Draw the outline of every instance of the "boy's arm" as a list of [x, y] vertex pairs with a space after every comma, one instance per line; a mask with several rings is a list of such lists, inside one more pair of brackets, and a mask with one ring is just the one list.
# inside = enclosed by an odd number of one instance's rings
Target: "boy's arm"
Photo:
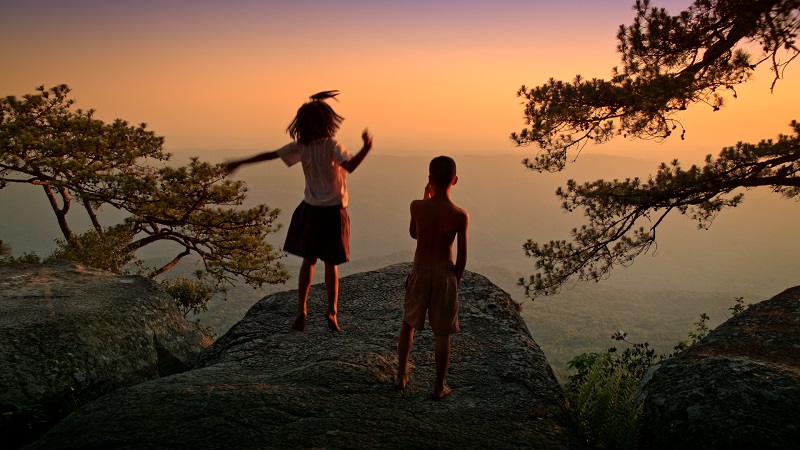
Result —
[[[410, 211], [411, 220], [409, 230], [410, 235], [413, 239], [417, 239], [417, 233], [415, 215], [415, 209], [418, 204], [421, 200], [416, 200], [411, 202]], [[431, 183], [429, 182], [425, 187], [423, 195], [423, 200], [426, 200], [432, 197], [433, 193], [433, 188]]]
[[455, 272], [459, 283], [466, 266], [467, 256], [467, 240], [469, 216], [465, 213], [462, 226], [461, 227], [457, 234], [457, 253], [455, 267]]
[[371, 149], [373, 144], [372, 137], [366, 129], [362, 134], [363, 146], [361, 150], [352, 158], [342, 163], [341, 165], [347, 172], [352, 173], [359, 166]]
[[236, 161], [224, 162], [225, 169], [228, 174], [232, 173], [236, 170], [241, 166], [247, 164], [258, 162], [271, 160], [276, 159], [279, 157], [277, 150], [275, 151], [265, 152], [249, 158]]

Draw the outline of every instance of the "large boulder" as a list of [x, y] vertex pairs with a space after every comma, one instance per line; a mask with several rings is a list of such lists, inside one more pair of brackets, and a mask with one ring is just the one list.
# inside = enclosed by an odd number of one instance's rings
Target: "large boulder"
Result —
[[800, 287], [795, 287], [753, 306], [719, 326], [705, 338], [678, 356], [651, 368], [640, 387], [644, 402], [641, 435], [641, 448], [656, 449], [680, 449], [774, 448], [779, 449], [800, 448]]
[[201, 335], [180, 313], [171, 298], [151, 280], [138, 276], [120, 276], [67, 263], [43, 264], [0, 264], [0, 412], [0, 435], [5, 436], [4, 445], [20, 445], [40, 434], [61, 418], [83, 403], [118, 388], [187, 370], [195, 363], [201, 349]]
[[394, 390], [397, 338], [401, 318], [404, 282], [410, 266], [405, 263], [342, 278], [340, 288], [340, 334], [328, 330], [322, 315], [325, 308], [325, 287], [312, 285], [309, 301], [309, 320], [305, 332], [289, 331], [296, 311], [296, 291], [273, 294], [256, 303], [241, 321], [202, 353], [198, 366], [191, 371], [122, 389], [91, 403], [69, 416], [30, 448], [494, 448], [572, 449], [581, 447], [560, 388], [540, 348], [535, 344], [509, 295], [480, 275], [467, 272], [462, 280], [460, 300], [461, 333], [454, 335], [448, 381], [454, 393], [440, 402], [429, 399], [434, 376], [433, 337], [429, 330], [417, 331], [411, 357], [411, 382], [405, 391]]

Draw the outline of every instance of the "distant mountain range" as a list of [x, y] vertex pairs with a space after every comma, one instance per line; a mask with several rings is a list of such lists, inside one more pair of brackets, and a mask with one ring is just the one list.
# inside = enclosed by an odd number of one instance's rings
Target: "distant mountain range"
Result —
[[[571, 178], [581, 181], [646, 176], [656, 170], [657, 163], [612, 156], [584, 154], [562, 174], [539, 174], [526, 170], [520, 163], [522, 156], [457, 156], [459, 181], [452, 191], [453, 200], [470, 212], [469, 257], [467, 269], [485, 275], [524, 305], [523, 312], [536, 339], [539, 332], [555, 337], [558, 329], [565, 330], [562, 315], [594, 323], [595, 328], [608, 331], [625, 326], [598, 312], [604, 310], [619, 317], [663, 315], [664, 326], [674, 330], [664, 343], [686, 336], [698, 312], [723, 311], [711, 319], [721, 321], [734, 296], [744, 296], [748, 303], [768, 298], [786, 288], [800, 284], [800, 243], [796, 231], [800, 218], [800, 205], [764, 190], [747, 191], [742, 206], [723, 212], [709, 230], [697, 230], [694, 222], [676, 214], [659, 228], [657, 254], [640, 256], [631, 267], [615, 269], [605, 282], [582, 285], [556, 296], [539, 299], [533, 304], [526, 299], [515, 281], [532, 273], [534, 263], [525, 257], [520, 247], [526, 240], [545, 241], [568, 238], [571, 229], [584, 223], [580, 213], [564, 214], [554, 191]], [[412, 258], [415, 242], [408, 235], [408, 204], [421, 196], [427, 179], [428, 157], [383, 155], [376, 151], [349, 177], [352, 261], [340, 267], [341, 275], [370, 270]], [[0, 190], [0, 238], [11, 245], [15, 255], [33, 251], [43, 257], [51, 251], [60, 232], [44, 195], [39, 187], [14, 185]], [[282, 209], [280, 220], [286, 226], [293, 210], [302, 198], [303, 180], [300, 166], [288, 168], [275, 160], [246, 167], [233, 175], [248, 182], [248, 205], [262, 203]], [[219, 304], [221, 317], [208, 317], [223, 332], [260, 296], [275, 289], [295, 289], [295, 278], [286, 285], [250, 292], [242, 298]], [[170, 253], [163, 247], [141, 253], [142, 258], [170, 257]], [[576, 330], [587, 346], [603, 332]], [[109, 224], [122, 218], [118, 211], [105, 211], [102, 216]], [[294, 278], [299, 261], [291, 255], [285, 261]], [[282, 246], [285, 228], [269, 238], [274, 245]], [[671, 322], [681, 309], [686, 312], [683, 327]], [[75, 229], [88, 228], [87, 217], [72, 223]], [[564, 339], [541, 336], [542, 341], [563, 343]], [[70, 215], [80, 216], [82, 211], [76, 207]], [[600, 351], [611, 342], [598, 343]], [[574, 333], [565, 331], [566, 340]]]
[[[615, 270], [605, 284], [621, 287], [651, 288], [655, 286], [688, 288], [698, 290], [741, 289], [771, 295], [778, 289], [800, 281], [796, 260], [800, 245], [795, 230], [800, 218], [800, 204], [782, 199], [764, 189], [746, 192], [742, 206], [722, 213], [710, 230], [697, 230], [694, 222], [677, 214], [659, 228], [657, 257], [641, 256], [631, 268]], [[583, 181], [648, 175], [656, 169], [657, 164], [626, 158], [588, 154], [582, 156], [562, 174], [540, 174], [524, 169], [518, 156], [457, 156], [459, 182], [453, 189], [453, 200], [470, 212], [469, 267], [498, 266], [526, 275], [532, 270], [532, 262], [524, 256], [520, 246], [529, 238], [538, 241], [567, 238], [571, 229], [584, 223], [581, 214], [565, 214], [553, 192], [570, 178]], [[376, 152], [370, 155], [361, 167], [348, 178], [352, 235], [351, 247], [353, 262], [413, 251], [415, 242], [408, 236], [408, 206], [411, 200], [420, 197], [427, 179], [427, 156], [387, 156]], [[0, 191], [0, 239], [10, 244], [15, 254], [34, 251], [41, 256], [50, 253], [60, 233], [43, 192], [38, 186], [10, 185]], [[286, 168], [281, 162], [273, 161], [245, 167], [233, 175], [246, 181], [249, 189], [247, 205], [262, 203], [283, 210], [280, 221], [286, 226], [293, 210], [302, 198], [303, 179], [300, 167]], [[69, 216], [74, 230], [87, 229], [90, 223], [81, 209], [75, 207]], [[172, 256], [167, 248], [144, 249], [143, 258]], [[122, 219], [118, 211], [104, 211], [101, 219], [110, 224]], [[277, 247], [283, 244], [285, 228], [269, 238]]]

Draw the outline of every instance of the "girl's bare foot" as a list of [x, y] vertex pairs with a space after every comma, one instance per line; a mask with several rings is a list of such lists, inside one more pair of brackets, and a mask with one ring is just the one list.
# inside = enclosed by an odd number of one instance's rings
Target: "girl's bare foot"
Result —
[[340, 331], [340, 328], [338, 324], [336, 315], [332, 315], [326, 314], [325, 317], [327, 321], [328, 327], [330, 330], [338, 332]]
[[407, 374], [401, 376], [399, 373], [395, 375], [394, 382], [395, 388], [398, 390], [404, 390], [408, 384], [409, 382], [409, 378]]
[[291, 329], [297, 331], [304, 331], [305, 326], [306, 322], [306, 315], [302, 314], [298, 314], [292, 325]]
[[447, 396], [451, 394], [451, 390], [447, 385], [443, 385], [442, 389], [440, 390], [435, 388], [432, 394], [431, 395], [432, 399], [436, 400], [440, 400]]

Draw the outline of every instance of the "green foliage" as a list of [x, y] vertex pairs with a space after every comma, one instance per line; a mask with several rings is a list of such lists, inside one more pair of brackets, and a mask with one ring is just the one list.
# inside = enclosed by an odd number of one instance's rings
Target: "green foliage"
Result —
[[12, 249], [10, 245], [0, 240], [0, 264], [9, 263], [20, 263], [37, 264], [41, 263], [41, 259], [34, 253], [24, 253], [17, 257], [12, 256]]
[[[12, 182], [40, 186], [51, 207], [63, 235], [55, 255], [116, 272], [135, 259], [137, 250], [157, 242], [171, 242], [176, 253], [172, 260], [150, 272], [149, 277], [155, 277], [174, 267], [183, 258], [191, 254], [198, 255], [210, 277], [220, 286], [240, 277], [253, 286], [283, 282], [289, 277], [279, 261], [283, 254], [267, 243], [266, 238], [280, 227], [276, 222], [280, 210], [261, 205], [247, 209], [239, 209], [245, 198], [246, 188], [243, 182], [227, 180], [223, 165], [211, 165], [194, 158], [187, 166], [167, 166], [170, 156], [162, 150], [163, 138], [146, 129], [146, 124], [132, 126], [120, 119], [108, 124], [94, 118], [94, 111], [72, 110], [74, 100], [67, 98], [70, 90], [65, 84], [48, 89], [40, 86], [35, 93], [18, 98], [10, 96], [0, 100], [0, 188]], [[91, 221], [92, 231], [80, 234], [71, 229], [68, 218], [74, 204], [80, 205]], [[114, 208], [130, 214], [121, 225], [103, 226], [97, 214], [104, 207]]]
[[73, 242], [60, 239], [56, 241], [57, 247], [46, 260], [65, 260], [120, 274], [125, 267], [138, 262], [135, 254], [127, 249], [127, 244], [134, 238], [134, 233], [128, 228], [123, 225], [108, 228], [102, 233], [92, 230], [76, 235]]
[[[675, 352], [668, 356], [673, 356], [678, 353], [695, 344], [707, 336], [711, 329], [708, 325], [710, 318], [708, 314], [702, 313], [699, 319], [695, 324], [695, 331], [690, 331], [687, 336], [688, 336], [689, 340], [679, 342], [674, 348]], [[728, 309], [734, 317], [749, 308], [752, 304], [744, 305], [744, 297], [734, 297], [735, 304]]]
[[732, 316], [736, 316], [738, 315], [753, 305], [751, 304], [744, 305], [744, 297], [734, 297], [735, 303], [729, 310]]
[[[610, 348], [605, 354], [589, 353], [577, 356], [569, 364], [570, 368], [577, 369], [577, 373], [572, 376], [565, 387], [565, 394], [573, 410], [577, 413], [582, 434], [590, 448], [611, 449], [636, 449], [639, 427], [638, 422], [642, 407], [636, 396], [639, 383], [645, 372], [656, 360], [654, 352], [647, 343], [641, 344], [636, 343], [618, 355], [616, 348]], [[611, 337], [619, 341], [624, 341], [626, 336], [622, 331]]]
[[570, 402], [578, 414], [580, 426], [587, 443], [591, 448], [622, 449], [635, 449], [638, 436], [638, 421], [642, 406], [635, 400], [636, 385], [626, 380], [622, 371], [609, 371], [601, 358], [587, 372], [585, 382], [576, 388], [575, 392], [570, 392]]
[[0, 264], [12, 263], [31, 264], [38, 264], [42, 263], [42, 259], [34, 252], [30, 253], [22, 253], [19, 257], [10, 256], [4, 257], [0, 257]]
[[691, 343], [692, 345], [696, 343], [707, 336], [709, 331], [710, 331], [707, 324], [710, 318], [707, 314], [703, 313], [700, 318], [696, 324], [696, 332], [689, 332], [688, 336], [691, 338]]
[[208, 283], [202, 274], [198, 274], [198, 280], [191, 280], [184, 276], [180, 276], [162, 281], [161, 284], [165, 291], [174, 298], [180, 312], [186, 317], [190, 314], [197, 314], [208, 310], [208, 304], [216, 292], [214, 286]]
[[[161, 285], [169, 295], [173, 298], [178, 309], [185, 318], [190, 314], [195, 315], [208, 311], [208, 304], [217, 294], [221, 294], [222, 300], [227, 300], [227, 291], [224, 287], [220, 288], [209, 282], [208, 278], [208, 274], [202, 271], [198, 271], [194, 274], [197, 279], [193, 280], [181, 275], [174, 278], [166, 279], [160, 282]], [[194, 325], [201, 333], [211, 341], [216, 337], [216, 332], [212, 325], [203, 325], [199, 319], [195, 319]]]
[[[706, 336], [711, 331], [708, 326], [709, 316], [703, 312], [695, 324], [696, 329], [687, 333], [692, 342], [680, 341], [671, 355], [658, 355], [646, 341], [642, 343], [627, 341], [627, 333], [621, 331], [615, 332], [611, 337], [614, 341], [627, 343], [627, 348], [620, 353], [616, 347], [609, 348], [606, 353], [584, 353], [573, 358], [567, 365], [576, 371], [570, 378], [564, 388], [565, 395], [572, 408], [577, 414], [583, 435], [590, 448], [605, 449], [635, 449], [637, 445], [639, 424], [639, 420], [642, 410], [642, 404], [636, 395], [638, 388], [646, 373], [652, 366], [665, 359], [676, 355]], [[736, 297], [734, 306], [729, 309], [736, 315], [751, 305], [744, 306], [742, 297]]]
[[553, 80], [534, 88], [521, 87], [517, 95], [525, 100], [526, 128], [519, 133], [512, 133], [511, 139], [519, 145], [536, 144], [543, 150], [532, 160], [526, 160], [526, 165], [535, 170], [562, 170], [569, 150], [582, 148], [588, 142], [604, 143], [617, 136], [663, 140], [679, 129], [683, 137], [682, 124], [673, 117], [694, 103], [706, 104], [715, 110], [723, 106], [723, 92], [736, 96], [736, 87], [749, 79], [757, 66], [768, 61], [776, 80], [780, 78], [785, 66], [799, 54], [795, 42], [798, 20], [798, 0], [714, 1], [699, 0], [676, 16], [670, 16], [664, 8], [650, 7], [650, 0], [635, 0], [636, 17], [630, 26], [621, 25], [617, 37], [622, 66], [613, 68], [611, 80], [585, 79], [579, 75], [571, 82]]
[[688, 334], [689, 340], [685, 340], [679, 341], [677, 345], [674, 348], [675, 352], [672, 354], [676, 354], [695, 344], [706, 336], [710, 330], [707, 324], [710, 318], [706, 313], [702, 313], [699, 320], [695, 324], [696, 326], [695, 331], [690, 331]]
[[584, 281], [597, 281], [606, 276], [614, 266], [631, 264], [636, 256], [646, 252], [655, 244], [657, 227], [670, 212], [677, 211], [697, 221], [700, 228], [707, 228], [722, 209], [738, 206], [744, 194], [733, 194], [733, 190], [771, 184], [773, 190], [788, 198], [800, 195], [800, 127], [800, 123], [792, 122], [794, 136], [779, 136], [777, 142], [763, 141], [757, 145], [739, 143], [736, 147], [725, 148], [717, 159], [707, 158], [705, 167], [694, 165], [685, 171], [676, 160], [670, 165], [662, 164], [656, 174], [645, 181], [639, 178], [609, 181], [599, 180], [582, 184], [570, 180], [565, 188], [559, 188], [557, 193], [563, 200], [562, 207], [567, 213], [582, 209], [589, 223], [572, 230], [572, 241], [556, 240], [543, 244], [529, 240], [523, 247], [527, 256], [536, 258], [535, 267], [539, 272], [520, 282], [530, 297], [558, 293], [559, 287], [574, 277]]
[[[517, 94], [526, 100], [525, 117], [528, 128], [510, 137], [519, 145], [536, 144], [541, 148], [535, 159], [524, 161], [529, 168], [540, 171], [555, 171], [564, 169], [569, 151], [582, 149], [587, 142], [604, 143], [616, 136], [664, 140], [682, 126], [675, 116], [692, 104], [706, 103], [716, 110], [723, 105], [722, 91], [734, 94], [737, 85], [748, 80], [755, 67], [768, 60], [777, 81], [786, 65], [800, 53], [794, 39], [800, 23], [800, 0], [765, 0], [756, 2], [699, 0], [679, 15], [670, 17], [664, 9], [651, 8], [649, 0], [636, 0], [634, 24], [620, 27], [618, 38], [623, 67], [614, 69], [611, 81], [578, 77], [571, 83], [553, 80], [532, 89], [523, 86]], [[800, 197], [800, 125], [792, 120], [792, 134], [754, 144], [741, 143], [722, 150], [715, 160], [709, 155], [704, 166], [681, 167], [677, 160], [660, 166], [655, 176], [608, 181], [602, 180], [580, 184], [573, 180], [557, 191], [566, 212], [582, 210], [589, 223], [571, 231], [572, 239], [538, 243], [530, 240], [523, 245], [526, 256], [534, 258], [536, 273], [519, 281], [531, 298], [555, 293], [573, 278], [583, 281], [598, 281], [609, 275], [612, 267], [630, 265], [638, 255], [648, 252], [656, 242], [656, 229], [669, 214], [676, 211], [698, 221], [699, 228], [707, 228], [722, 210], [739, 205], [743, 196], [737, 190], [766, 186], [786, 198]], [[759, 60], [747, 52], [760, 49]]]
[[592, 353], [584, 353], [574, 357], [574, 358], [567, 363], [569, 368], [576, 370], [576, 373], [571, 376], [569, 386], [574, 386], [582, 384], [585, 382], [589, 374], [595, 366], [607, 366], [611, 361], [611, 353]]

